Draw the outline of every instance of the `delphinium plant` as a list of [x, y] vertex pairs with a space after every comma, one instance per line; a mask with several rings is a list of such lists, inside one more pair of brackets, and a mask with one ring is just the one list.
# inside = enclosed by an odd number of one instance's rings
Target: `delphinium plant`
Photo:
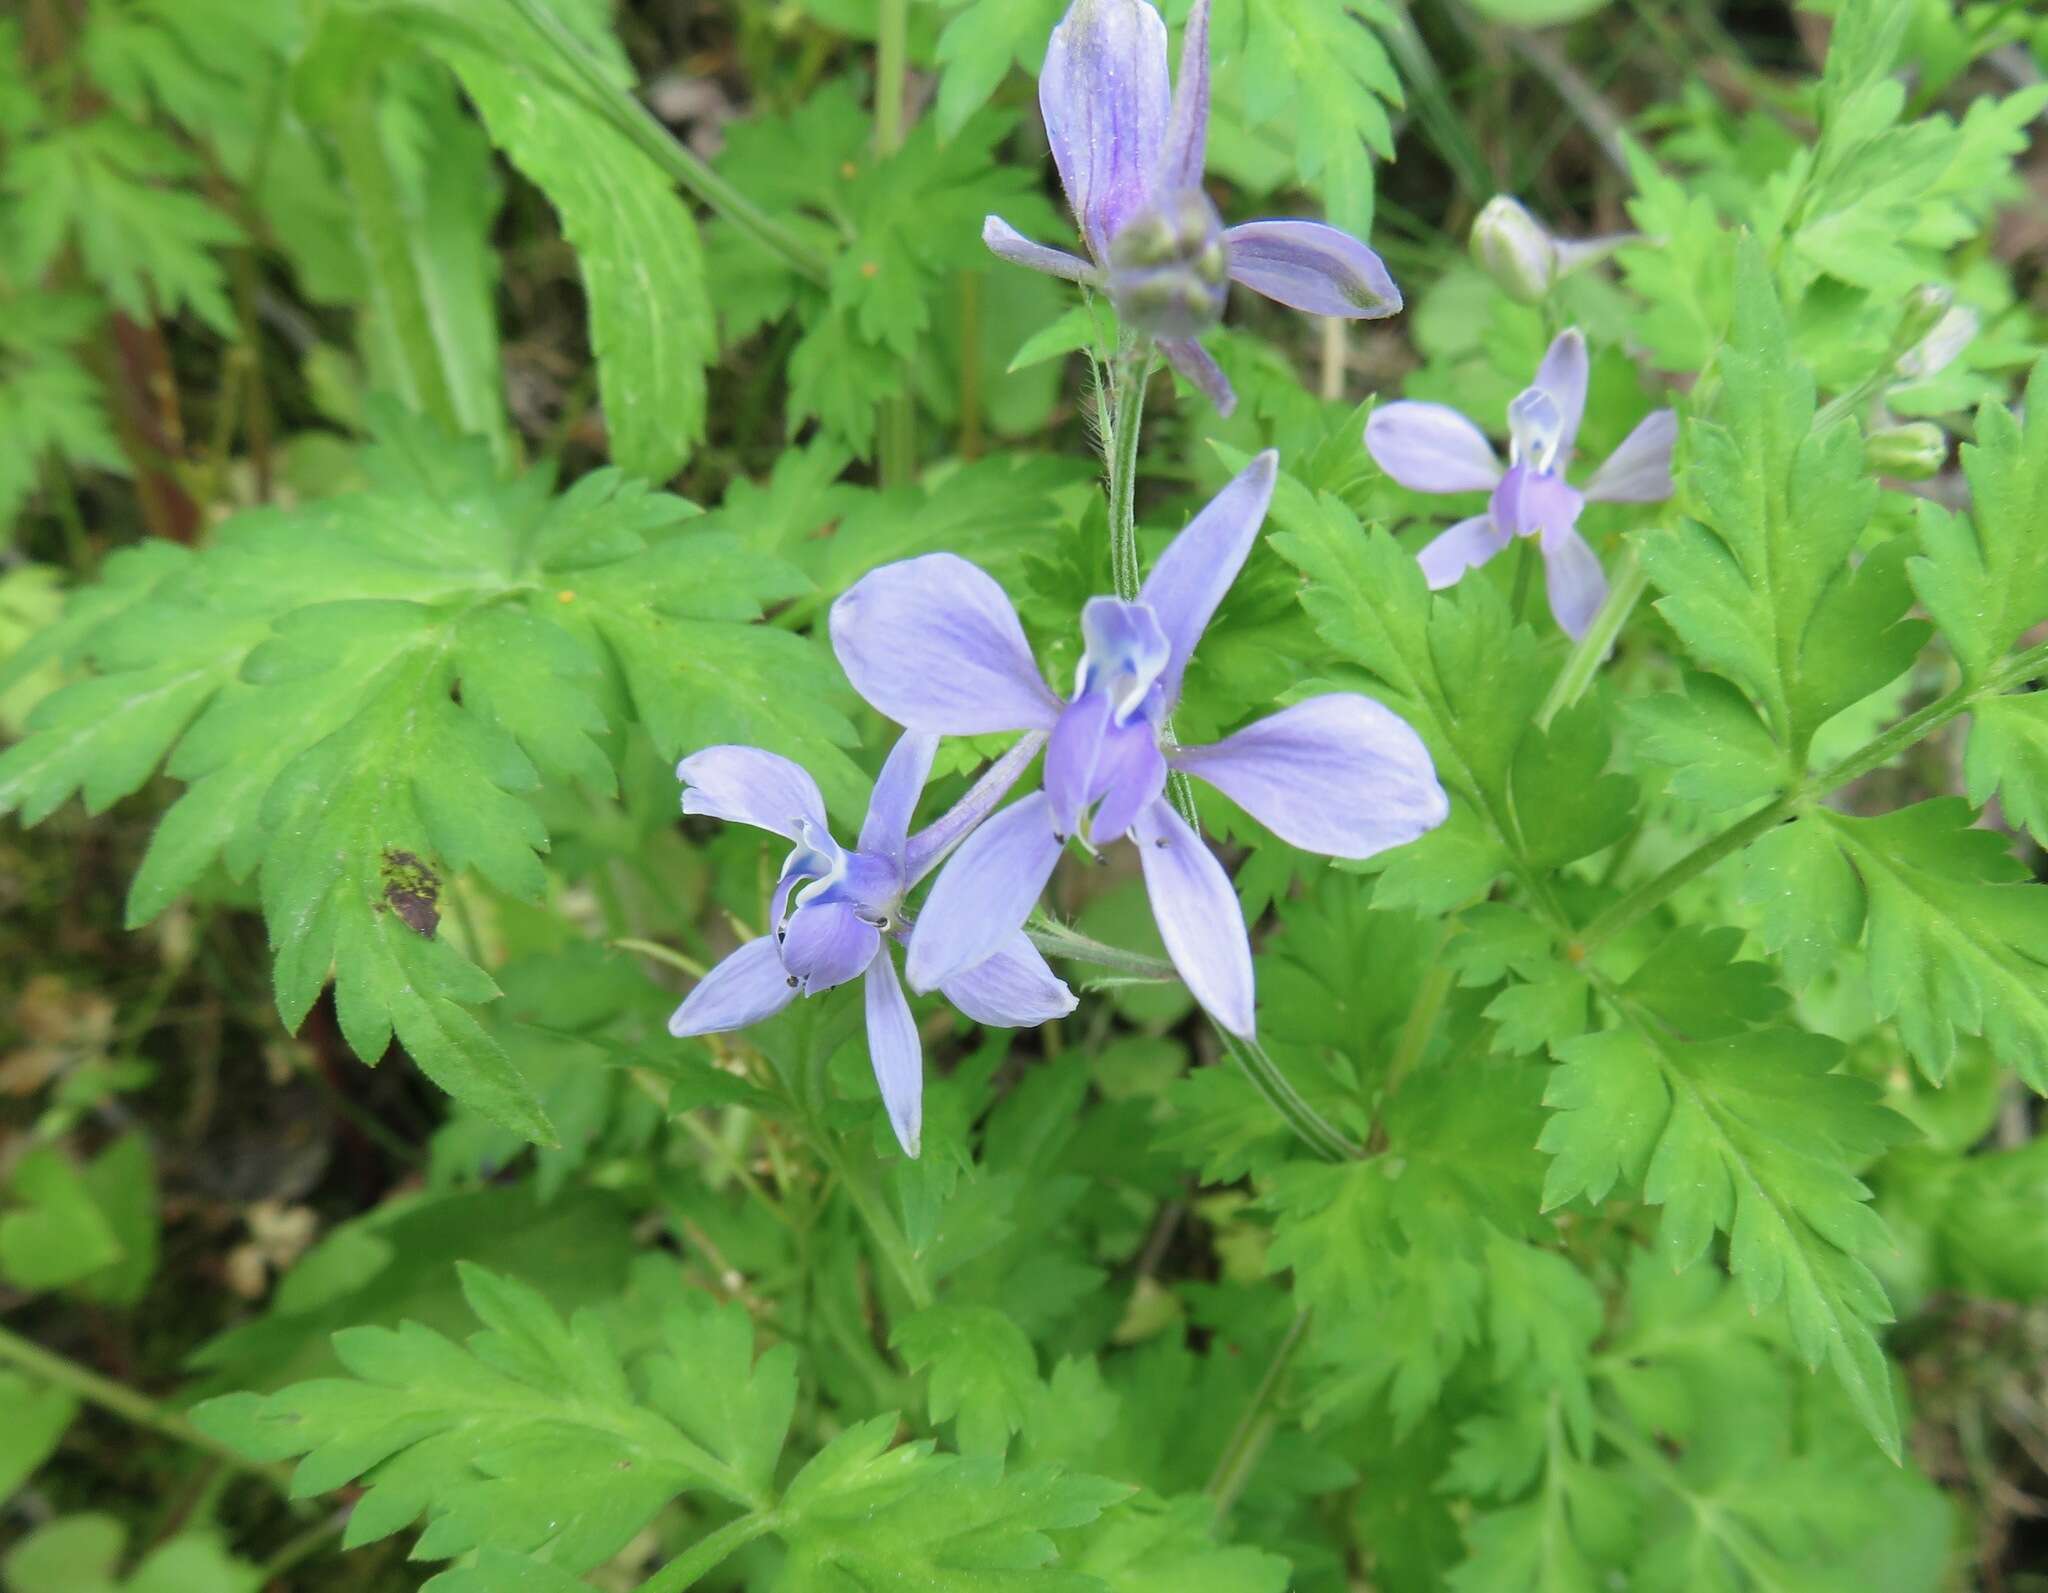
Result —
[[2048, 384], [2038, 210], [2048, 33], [2024, 6], [1844, 0], [1777, 18], [1601, 1], [936, 0], [682, 8], [564, 0], [34, 1], [0, 31], [0, 580], [0, 898], [7, 902], [0, 1182], [0, 1576], [5, 1593], [305, 1590], [1214, 1593], [1959, 1587], [2020, 1571], [2048, 1428], [2048, 1171], [2034, 1127], [2047, 1076]]

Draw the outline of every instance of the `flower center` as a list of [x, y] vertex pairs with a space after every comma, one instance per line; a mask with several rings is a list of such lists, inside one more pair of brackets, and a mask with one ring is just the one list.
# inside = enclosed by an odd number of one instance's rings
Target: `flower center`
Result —
[[1228, 260], [1221, 222], [1207, 196], [1197, 189], [1185, 189], [1164, 196], [1131, 215], [1108, 242], [1109, 292], [1120, 316], [1131, 328], [1157, 338], [1184, 338], [1196, 335], [1220, 319], [1227, 294]]
[[1098, 596], [1085, 604], [1081, 621], [1085, 650], [1076, 674], [1075, 701], [1092, 691], [1102, 693], [1110, 702], [1114, 723], [1121, 728], [1140, 710], [1168, 664], [1170, 648], [1158, 620], [1147, 605]]
[[1545, 389], [1531, 387], [1516, 397], [1508, 408], [1511, 465], [1526, 463], [1538, 475], [1551, 475], [1559, 453], [1564, 427], [1562, 410], [1556, 399]]

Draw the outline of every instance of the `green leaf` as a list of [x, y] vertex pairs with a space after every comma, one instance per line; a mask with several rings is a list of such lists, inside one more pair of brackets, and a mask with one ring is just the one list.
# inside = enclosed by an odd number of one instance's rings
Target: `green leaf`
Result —
[[0, 1431], [0, 1505], [4, 1505], [30, 1476], [54, 1453], [77, 1411], [77, 1397], [59, 1386], [42, 1384], [11, 1370], [0, 1371], [0, 1407], [9, 1412], [9, 1420]]
[[1973, 708], [1964, 766], [1967, 795], [1972, 806], [1982, 808], [1997, 796], [2005, 819], [2026, 829], [2039, 842], [2048, 840], [2048, 693], [2030, 692], [1980, 699]]
[[1035, 70], [1051, 31], [1062, 13], [1062, 0], [972, 0], [948, 22], [937, 43], [941, 82], [933, 111], [942, 137], [951, 139], [992, 96], [1013, 64]]
[[905, 1318], [896, 1325], [890, 1339], [913, 1372], [930, 1368], [929, 1415], [934, 1423], [956, 1419], [960, 1447], [965, 1454], [1001, 1456], [1024, 1419], [1025, 1402], [1037, 1385], [1037, 1360], [1030, 1341], [1008, 1316], [992, 1308], [943, 1302]]
[[[547, 785], [574, 781], [605, 792], [627, 723], [642, 723], [664, 759], [716, 741], [762, 744], [810, 765], [838, 808], [856, 801], [866, 783], [838, 748], [853, 732], [835, 703], [839, 676], [815, 641], [757, 624], [764, 603], [803, 589], [798, 573], [722, 534], [681, 529], [692, 507], [602, 471], [555, 499], [541, 475], [501, 483], [482, 444], [457, 446], [407, 420], [405, 434], [365, 454], [372, 490], [295, 510], [252, 513], [222, 526], [205, 554], [123, 566], [119, 598], [84, 595], [87, 618], [61, 648], [102, 670], [40, 703], [26, 739], [0, 757], [0, 806], [39, 820], [77, 789], [97, 809], [136, 789], [161, 759], [189, 788], [161, 824], [130, 893], [130, 923], [147, 922], [218, 860], [237, 878], [259, 871], [272, 940], [279, 1011], [295, 1026], [333, 969], [342, 1031], [364, 1060], [376, 1062], [394, 1035], [438, 1083], [504, 1125], [543, 1142], [553, 1135], [528, 1086], [467, 1009], [495, 996], [495, 985], [442, 936], [442, 899], [464, 869], [514, 897], [540, 896], [548, 837], [536, 802]], [[630, 715], [610, 680], [624, 681]]]
[[152, 1549], [125, 1580], [118, 1574], [128, 1529], [109, 1515], [77, 1514], [48, 1521], [18, 1543], [0, 1563], [0, 1577], [10, 1593], [257, 1593], [267, 1580], [263, 1570], [233, 1557], [215, 1533], [203, 1530], [187, 1531]]
[[1859, 561], [1851, 559], [1877, 502], [1878, 486], [1863, 474], [1861, 441], [1852, 423], [1838, 422], [1816, 429], [1815, 389], [1811, 374], [1785, 359], [1788, 329], [1758, 247], [1746, 243], [1737, 254], [1735, 325], [1719, 358], [1723, 392], [1712, 413], [1689, 428], [1688, 492], [1699, 516], [1645, 537], [1642, 548], [1652, 580], [1667, 594], [1656, 604], [1697, 660], [1751, 694], [1778, 745], [1796, 762], [1823, 722], [1901, 673], [1915, 654], [1925, 629], [1901, 618], [1909, 602], [1902, 540], [1881, 544]]
[[72, 467], [124, 472], [126, 466], [106, 413], [100, 385], [73, 351], [100, 319], [100, 306], [84, 296], [29, 292], [0, 299], [0, 532], [10, 525], [35, 487], [45, 458], [53, 454]]
[[678, 1292], [662, 1325], [659, 1344], [629, 1373], [598, 1317], [581, 1311], [566, 1325], [536, 1291], [478, 1268], [462, 1269], [464, 1294], [484, 1329], [462, 1347], [418, 1325], [344, 1330], [335, 1347], [353, 1378], [300, 1384], [272, 1396], [233, 1394], [196, 1406], [192, 1417], [205, 1431], [257, 1459], [303, 1456], [292, 1483], [298, 1495], [326, 1492], [363, 1478], [368, 1486], [351, 1517], [345, 1542], [353, 1548], [428, 1518], [415, 1556], [444, 1559], [481, 1547], [523, 1552], [545, 1548], [551, 1562], [582, 1571], [612, 1556], [677, 1494], [705, 1490], [747, 1508], [763, 1508], [796, 1397], [795, 1352], [785, 1347], [754, 1360], [752, 1328], [742, 1308]]
[[1004, 1473], [998, 1459], [935, 1455], [925, 1443], [886, 1449], [895, 1418], [888, 1415], [846, 1430], [808, 1463], [792, 1482], [782, 1502], [788, 1551], [780, 1593], [852, 1593], [882, 1585], [935, 1593], [997, 1593], [1018, 1586], [1040, 1593], [1100, 1593], [1101, 1584], [1092, 1576], [1055, 1567], [1059, 1552], [1051, 1532], [1085, 1526], [1133, 1491], [1120, 1483], [1038, 1467]]
[[1285, 1593], [1291, 1579], [1287, 1561], [1249, 1545], [1221, 1545], [1213, 1542], [1215, 1505], [1205, 1497], [1187, 1496], [1165, 1501], [1142, 1496], [1103, 1516], [1099, 1522], [1070, 1535], [1079, 1545], [1073, 1549], [1064, 1535], [1060, 1541], [1071, 1557], [1075, 1571], [1096, 1578], [1114, 1593]]
[[1959, 797], [1924, 802], [1876, 818], [1855, 818], [1824, 810], [1819, 815], [1862, 879], [1871, 997], [1876, 1015], [1896, 1022], [1901, 1039], [1931, 1080], [1942, 1080], [1955, 1053], [1958, 1035], [1980, 1035], [2035, 1090], [2048, 1090], [2048, 898], [2011, 854], [2008, 839], [1994, 832], [1972, 828], [1969, 806]]
[[1599, 702], [1588, 700], [1559, 714], [1547, 730], [1530, 723], [1515, 750], [1508, 785], [1528, 861], [1553, 869], [1605, 849], [1628, 834], [1638, 798], [1635, 783], [1625, 775], [1608, 770], [1611, 748], [1606, 714]]
[[76, 245], [86, 273], [124, 314], [144, 322], [188, 309], [223, 336], [232, 337], [235, 323], [227, 298], [224, 273], [213, 251], [241, 241], [240, 231], [227, 217], [192, 191], [202, 171], [197, 161], [158, 133], [110, 113], [50, 133], [14, 148], [4, 170], [4, 186], [16, 204], [10, 231], [14, 269], [29, 279], [40, 277], [67, 244]]
[[1784, 755], [1738, 689], [1716, 675], [1687, 675], [1683, 692], [1631, 699], [1622, 705], [1622, 714], [1637, 738], [1637, 751], [1645, 761], [1673, 770], [1668, 794], [1709, 814], [1718, 814], [1778, 795], [1789, 780]]
[[57, 1147], [42, 1145], [29, 1150], [14, 1167], [8, 1186], [10, 1206], [0, 1218], [0, 1274], [19, 1289], [40, 1290], [71, 1285], [121, 1261], [123, 1250], [115, 1228], [96, 1200], [81, 1170]]
[[1975, 440], [1960, 451], [1971, 489], [1971, 513], [1967, 518], [1922, 500], [1918, 535], [1925, 554], [1908, 565], [1914, 588], [1971, 679], [1979, 678], [2019, 637], [2048, 615], [2048, 540], [2040, 535], [2041, 504], [2048, 501], [2048, 359], [2036, 364], [2029, 380], [2025, 423], [2002, 405], [1988, 403], [1979, 411]]
[[1892, 1315], [1870, 1263], [1892, 1248], [1855, 1169], [1901, 1135], [1902, 1123], [1879, 1105], [1874, 1087], [1833, 1071], [1840, 1054], [1835, 1042], [1790, 1029], [1766, 1029], [1697, 1041], [1677, 1038], [1654, 1019], [1637, 1017], [1626, 1028], [1585, 1036], [1555, 1048], [1562, 1065], [1544, 1098], [1553, 1111], [1539, 1145], [1554, 1158], [1542, 1197], [1547, 1208], [1583, 1195], [1597, 1204], [1623, 1179], [1663, 1211], [1658, 1247], [1672, 1268], [1683, 1269], [1704, 1256], [1716, 1231], [1729, 1235], [1729, 1265], [1753, 1311], [1782, 1304], [1797, 1351], [1810, 1367], [1830, 1362], [1864, 1424], [1894, 1458], [1900, 1441], [1888, 1366], [1875, 1333]]

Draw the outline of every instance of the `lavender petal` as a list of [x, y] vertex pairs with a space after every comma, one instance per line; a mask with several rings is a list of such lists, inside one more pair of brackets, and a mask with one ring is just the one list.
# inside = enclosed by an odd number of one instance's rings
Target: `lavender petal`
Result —
[[1023, 799], [984, 823], [958, 850], [939, 875], [911, 932], [905, 971], [911, 988], [923, 994], [996, 953], [1022, 925], [1040, 896], [1062, 847], [1054, 832], [1048, 799], [1041, 791]]
[[1540, 546], [1545, 563], [1547, 594], [1552, 611], [1560, 626], [1574, 641], [1583, 636], [1606, 598], [1608, 586], [1597, 556], [1575, 528], [1544, 533]]
[[1532, 385], [1549, 393], [1558, 405], [1562, 420], [1557, 460], [1559, 469], [1570, 458], [1585, 408], [1589, 377], [1589, 357], [1583, 333], [1578, 328], [1568, 328], [1552, 342], [1537, 370]]
[[1492, 489], [1502, 477], [1502, 468], [1489, 441], [1470, 420], [1445, 405], [1415, 401], [1400, 401], [1376, 409], [1369, 419], [1364, 434], [1366, 448], [1380, 468], [1399, 485], [1424, 493], [1448, 493]]
[[1017, 931], [990, 958], [944, 981], [939, 988], [946, 999], [975, 1022], [992, 1027], [1030, 1027], [1073, 1012], [1078, 1000], [1069, 988], [1056, 976], [1027, 936]]
[[920, 1154], [922, 1097], [922, 1046], [909, 1005], [896, 974], [891, 956], [885, 950], [870, 964], [864, 984], [864, 1002], [871, 1063], [894, 1134], [905, 1155], [914, 1159]]
[[1160, 556], [1139, 592], [1139, 602], [1151, 608], [1170, 646], [1168, 661], [1159, 678], [1168, 707], [1177, 699], [1183, 674], [1193, 649], [1249, 555], [1269, 506], [1277, 477], [1277, 453], [1270, 449], [1259, 454], [1196, 515]]
[[1248, 1037], [1254, 1032], [1254, 982], [1249, 943], [1239, 903], [1229, 877], [1201, 839], [1164, 800], [1154, 802], [1132, 826], [1154, 915], [1171, 960], [1197, 1001], [1229, 1032]]
[[1430, 590], [1442, 590], [1455, 584], [1467, 570], [1480, 566], [1498, 554], [1512, 539], [1511, 534], [1498, 528], [1488, 512], [1457, 522], [1424, 546], [1417, 557]]
[[1378, 253], [1339, 228], [1307, 220], [1272, 220], [1247, 223], [1225, 230], [1230, 276], [1253, 291], [1302, 312], [1351, 319], [1376, 319], [1398, 314], [1404, 301]]
[[1333, 694], [1304, 701], [1260, 721], [1211, 746], [1185, 749], [1174, 756], [1174, 766], [1217, 787], [1289, 845], [1330, 856], [1360, 860], [1413, 840], [1445, 820], [1449, 802], [1438, 781], [1428, 751], [1412, 727], [1385, 706], [1357, 694]]
[[831, 833], [825, 822], [825, 799], [818, 794], [818, 782], [788, 759], [757, 747], [721, 746], [694, 752], [676, 766], [676, 779], [683, 781], [683, 811], [771, 832], [793, 841], [801, 841], [803, 824], [810, 823], [820, 835]]
[[1013, 606], [999, 585], [976, 565], [943, 552], [906, 560], [873, 571], [834, 601], [829, 628], [837, 657], [855, 690], [880, 712], [910, 729], [938, 734], [972, 735], [1023, 729], [1050, 729], [1061, 707], [1041, 678]]
[[668, 1021], [668, 1032], [679, 1038], [738, 1030], [773, 1015], [794, 999], [798, 993], [782, 963], [772, 933], [747, 942], [708, 971]]
[[1210, 0], [1196, 0], [1185, 23], [1178, 78], [1176, 82], [1155, 181], [1156, 191], [1164, 193], [1200, 187], [1203, 174], [1210, 95], [1208, 39]]
[[1533, 470], [1526, 465], [1516, 465], [1507, 472], [1493, 494], [1488, 508], [1497, 526], [1508, 535], [1552, 534], [1574, 529], [1584, 505], [1584, 496], [1558, 476]]
[[1097, 260], [1107, 260], [1109, 242], [1127, 217], [1146, 204], [1170, 112], [1166, 28], [1157, 10], [1144, 0], [1076, 0], [1051, 35], [1040, 78], [1040, 104], [1051, 148], [1071, 207]]
[[1227, 418], [1234, 410], [1236, 402], [1234, 391], [1219, 365], [1196, 340], [1190, 339], [1160, 339], [1156, 346], [1174, 370], [1210, 400], [1220, 416]]
[[982, 236], [985, 244], [994, 254], [1007, 261], [1042, 273], [1076, 282], [1094, 282], [1100, 274], [1090, 262], [1065, 251], [1031, 241], [994, 214], [985, 218]]
[[1585, 490], [1588, 501], [1637, 502], [1662, 502], [1673, 496], [1672, 460], [1677, 434], [1677, 417], [1672, 409], [1661, 409], [1645, 417], [1598, 469]]
[[792, 914], [783, 933], [780, 956], [787, 973], [797, 978], [802, 994], [813, 995], [847, 982], [868, 968], [880, 947], [880, 930], [862, 918], [851, 904], [839, 900], [802, 905]]
[[929, 775], [940, 738], [927, 733], [907, 732], [895, 743], [876, 781], [857, 844], [857, 851], [889, 858], [900, 870], [906, 860], [908, 828]]
[[905, 859], [905, 890], [918, 884], [997, 807], [1048, 739], [1043, 732], [1031, 732], [989, 766], [953, 808], [909, 839]]

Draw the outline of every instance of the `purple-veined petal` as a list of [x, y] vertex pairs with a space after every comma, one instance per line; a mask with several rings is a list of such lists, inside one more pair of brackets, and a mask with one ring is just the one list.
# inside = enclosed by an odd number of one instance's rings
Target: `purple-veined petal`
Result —
[[1229, 1032], [1248, 1038], [1255, 1028], [1253, 968], [1241, 907], [1228, 875], [1203, 841], [1163, 799], [1139, 815], [1130, 832], [1139, 849], [1152, 910], [1170, 958], [1196, 1000]]
[[857, 851], [887, 857], [901, 869], [906, 859], [908, 830], [936, 754], [939, 738], [934, 734], [911, 731], [898, 738], [876, 780], [857, 844]]
[[1163, 19], [1147, 0], [1075, 0], [1051, 35], [1040, 78], [1040, 105], [1051, 147], [1070, 205], [1097, 260], [1107, 259], [1108, 244], [1126, 217], [1147, 203], [1170, 111], [1167, 36]]
[[1198, 342], [1192, 339], [1160, 339], [1156, 346], [1174, 370], [1210, 400], [1220, 416], [1227, 418], [1234, 410], [1236, 401], [1234, 391], [1219, 365]]
[[1467, 570], [1480, 566], [1498, 554], [1512, 539], [1511, 534], [1496, 526], [1489, 512], [1457, 522], [1426, 544], [1416, 556], [1431, 590], [1441, 590], [1455, 584]]
[[1042, 784], [1050, 805], [1051, 823], [1057, 836], [1073, 834], [1092, 799], [1096, 768], [1104, 738], [1110, 726], [1114, 709], [1106, 692], [1088, 691], [1066, 706], [1048, 741]]
[[880, 931], [863, 919], [852, 905], [841, 900], [803, 904], [789, 917], [779, 950], [785, 971], [797, 978], [801, 994], [815, 995], [851, 980], [865, 970], [874, 959], [880, 944]]
[[668, 1021], [669, 1034], [681, 1038], [738, 1030], [775, 1014], [798, 995], [797, 988], [783, 965], [772, 933], [747, 942], [708, 971]]
[[918, 916], [908, 946], [905, 973], [914, 991], [927, 992], [997, 952], [1026, 921], [1060, 854], [1047, 797], [1040, 791], [1021, 800], [981, 825], [944, 866]]
[[1570, 457], [1585, 409], [1589, 374], [1589, 358], [1584, 335], [1576, 328], [1569, 328], [1558, 336], [1548, 348], [1531, 384], [1549, 393], [1557, 403], [1561, 418], [1560, 442], [1557, 457], [1560, 468]]
[[1525, 465], [1516, 465], [1508, 471], [1494, 492], [1488, 508], [1497, 526], [1509, 535], [1553, 534], [1574, 529], [1583, 508], [1585, 497], [1558, 475], [1535, 471]]
[[1096, 773], [1099, 795], [1090, 827], [1090, 840], [1099, 847], [1124, 836], [1136, 817], [1158, 799], [1165, 789], [1168, 768], [1151, 723], [1140, 720], [1126, 726], [1113, 728], [1105, 740]]
[[1056, 976], [1030, 940], [1021, 931], [1012, 935], [994, 955], [941, 983], [940, 991], [954, 1006], [975, 1022], [992, 1027], [1030, 1027], [1073, 1012], [1078, 1000], [1064, 982]]
[[762, 749], [737, 745], [718, 745], [693, 753], [679, 762], [676, 775], [685, 783], [681, 809], [687, 815], [703, 815], [760, 828], [800, 843], [802, 826], [807, 820], [821, 836], [829, 833], [821, 793], [809, 773], [788, 759]]
[[953, 554], [939, 553], [897, 562], [872, 571], [833, 603], [829, 629], [837, 656], [854, 689], [881, 713], [910, 729], [938, 734], [973, 735], [1023, 729], [1051, 729], [1061, 705], [1041, 679], [1014, 608], [1000, 586], [980, 568]]
[[958, 845], [996, 808], [1047, 740], [1045, 732], [1031, 732], [995, 761], [949, 811], [910, 839], [905, 856], [905, 890], [914, 887]]
[[917, 1158], [921, 1150], [922, 1054], [920, 1039], [906, 998], [899, 983], [891, 956], [885, 948], [870, 964], [864, 984], [864, 1004], [872, 1068], [895, 1136], [907, 1157]]
[[1589, 501], [1658, 502], [1669, 499], [1675, 491], [1671, 468], [1677, 433], [1677, 418], [1674, 410], [1662, 409], [1644, 417], [1596, 472], [1584, 491]]
[[1425, 746], [1412, 727], [1386, 707], [1363, 696], [1346, 693], [1312, 698], [1265, 718], [1211, 746], [1183, 749], [1173, 759], [1175, 766], [1217, 787], [1289, 845], [1335, 857], [1363, 859], [1416, 838], [1445, 820], [1449, 805]]
[[1105, 844], [1123, 835], [1135, 814], [1155, 800], [1163, 789], [1167, 771], [1153, 722], [1143, 715], [1119, 725], [1104, 694], [1091, 689], [1068, 706], [1048, 743], [1044, 784], [1056, 836], [1063, 838], [1080, 830], [1082, 815], [1095, 809], [1086, 837], [1094, 844]]
[[1315, 221], [1286, 219], [1245, 223], [1225, 230], [1230, 277], [1255, 292], [1302, 312], [1344, 318], [1384, 318], [1402, 309], [1401, 293], [1377, 253], [1341, 229]]
[[1448, 493], [1492, 489], [1502, 477], [1502, 467], [1490, 443], [1470, 420], [1447, 406], [1430, 402], [1400, 401], [1376, 409], [1368, 421], [1364, 435], [1366, 448], [1380, 468], [1399, 485], [1424, 493]]
[[1159, 678], [1167, 705], [1176, 701], [1187, 662], [1196, 644], [1249, 555], [1265, 516], [1277, 479], [1277, 453], [1270, 448], [1259, 454], [1192, 519], [1160, 556], [1140, 590], [1138, 601], [1152, 610], [1169, 644], [1168, 663]]
[[1608, 588], [1604, 573], [1595, 553], [1575, 528], [1544, 532], [1540, 546], [1545, 563], [1547, 592], [1550, 607], [1561, 628], [1575, 640], [1583, 636], [1605, 600]]
[[1077, 282], [1093, 282], [1099, 274], [1090, 262], [1065, 251], [1029, 240], [996, 215], [985, 217], [982, 236], [985, 244], [995, 255], [1009, 262], [1046, 274]]
[[1185, 23], [1179, 69], [1155, 180], [1157, 192], [1199, 188], [1203, 174], [1210, 94], [1208, 41], [1210, 0], [1196, 0]]

